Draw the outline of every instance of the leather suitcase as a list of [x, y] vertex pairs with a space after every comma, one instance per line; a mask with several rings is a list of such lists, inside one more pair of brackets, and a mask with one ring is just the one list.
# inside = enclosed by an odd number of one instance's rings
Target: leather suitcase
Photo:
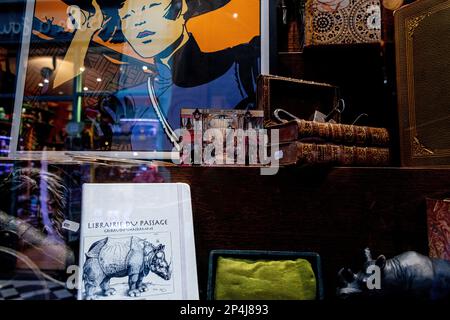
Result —
[[395, 12], [397, 73], [397, 80], [401, 159], [403, 166], [450, 166], [450, 57], [450, 0], [422, 0], [401, 8]]
[[[338, 87], [328, 84], [270, 75], [262, 75], [258, 78], [257, 93], [257, 99], [258, 109], [264, 110], [265, 124], [280, 123], [274, 117], [273, 112], [277, 109], [283, 109], [301, 119], [310, 119], [316, 110], [321, 112], [327, 114], [337, 105], [339, 98], [339, 92]], [[337, 116], [332, 118], [338, 122], [341, 120]]]

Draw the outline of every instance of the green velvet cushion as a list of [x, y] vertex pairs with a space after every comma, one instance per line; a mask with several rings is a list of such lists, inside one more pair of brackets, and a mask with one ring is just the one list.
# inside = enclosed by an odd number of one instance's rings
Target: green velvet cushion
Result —
[[217, 263], [215, 286], [215, 300], [222, 300], [314, 300], [316, 297], [316, 279], [310, 263], [306, 260], [302, 259], [290, 260], [247, 260], [243, 259], [219, 257]]

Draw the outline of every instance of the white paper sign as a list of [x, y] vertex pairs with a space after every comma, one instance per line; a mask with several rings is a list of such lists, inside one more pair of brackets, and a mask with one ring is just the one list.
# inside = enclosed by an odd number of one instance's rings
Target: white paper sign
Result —
[[80, 250], [79, 299], [115, 299], [162, 299], [167, 300], [198, 299], [198, 291], [195, 250], [190, 191], [189, 186], [185, 184], [84, 184], [83, 188]]

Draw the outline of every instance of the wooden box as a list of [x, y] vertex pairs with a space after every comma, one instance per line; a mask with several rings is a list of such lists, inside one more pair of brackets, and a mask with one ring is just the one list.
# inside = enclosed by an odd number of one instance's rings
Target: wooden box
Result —
[[[279, 123], [274, 117], [273, 112], [277, 109], [283, 109], [301, 119], [308, 119], [317, 111], [327, 114], [335, 107], [339, 99], [339, 92], [338, 87], [329, 84], [277, 76], [271, 75], [262, 75], [258, 78], [257, 93], [257, 99], [258, 109], [264, 110], [264, 116], [266, 124], [272, 122]], [[334, 118], [338, 123], [339, 119]]]

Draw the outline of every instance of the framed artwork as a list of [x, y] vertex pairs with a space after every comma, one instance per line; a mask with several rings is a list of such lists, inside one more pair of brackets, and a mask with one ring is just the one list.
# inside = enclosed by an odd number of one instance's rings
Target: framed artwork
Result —
[[251, 110], [256, 108], [256, 78], [261, 74], [269, 74], [272, 48], [269, 40], [273, 1], [261, 0], [33, 0], [27, 2], [24, 26], [30, 25], [23, 32], [10, 150], [10, 156], [14, 158], [63, 158], [75, 154], [148, 159], [169, 159], [178, 153], [177, 129], [181, 127], [180, 114], [182, 108], [234, 109]]

